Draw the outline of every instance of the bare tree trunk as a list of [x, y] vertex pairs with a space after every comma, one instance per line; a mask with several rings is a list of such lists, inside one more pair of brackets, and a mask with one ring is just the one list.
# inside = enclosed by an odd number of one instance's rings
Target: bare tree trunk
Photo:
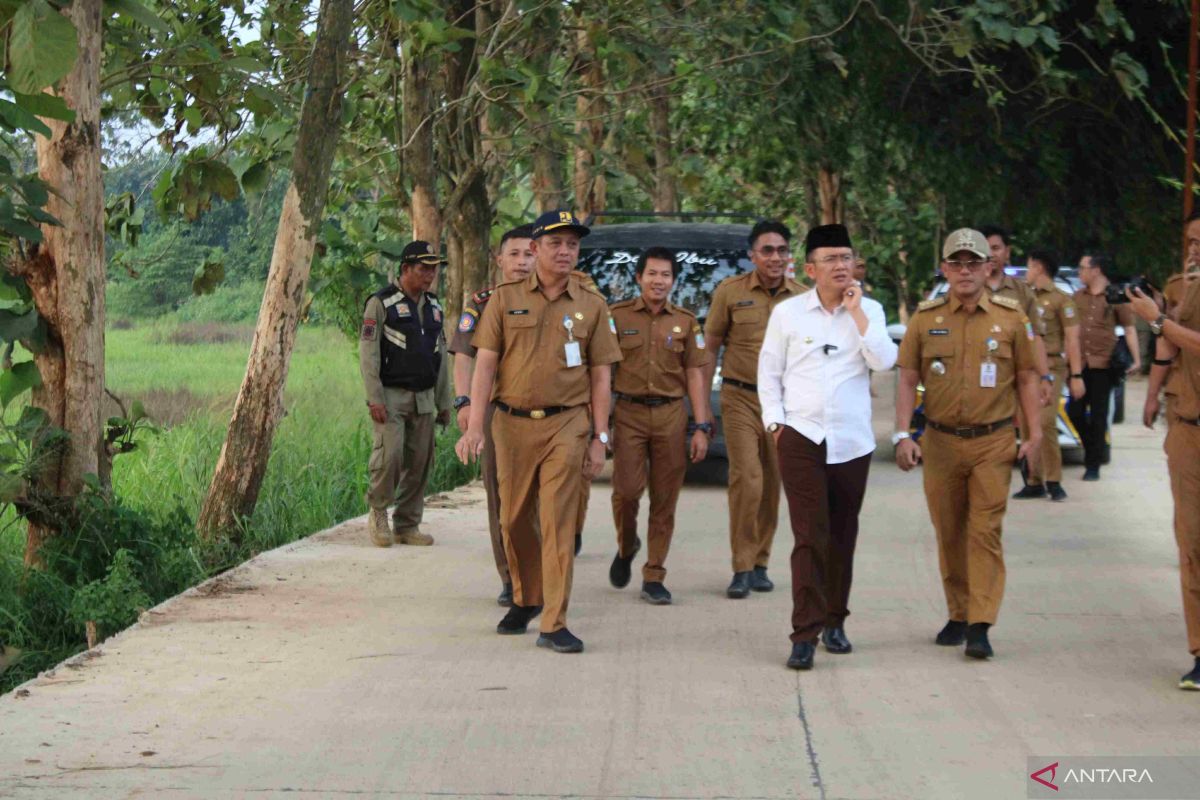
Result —
[[827, 167], [821, 167], [818, 172], [818, 184], [821, 212], [821, 224], [829, 224], [842, 223], [844, 219], [844, 201], [841, 189], [841, 177], [834, 169]]
[[437, 191], [437, 168], [435, 157], [433, 115], [435, 62], [427, 56], [409, 53], [405, 57], [405, 68], [403, 86], [403, 113], [406, 148], [405, 159], [413, 184], [410, 215], [413, 226], [413, 238], [430, 242], [437, 248], [441, 238], [442, 222]]
[[[50, 422], [70, 434], [70, 443], [64, 454], [45, 467], [37, 493], [66, 503], [81, 491], [84, 474], [99, 474], [103, 441], [101, 405], [104, 393], [104, 332], [105, 310], [104, 208], [100, 145], [100, 71], [102, 56], [102, 0], [76, 0], [64, 11], [77, 31], [78, 59], [56, 91], [77, 114], [73, 123], [44, 119], [51, 130], [51, 138], [37, 137], [36, 150], [39, 177], [54, 190], [45, 209], [62, 222], [62, 226], [42, 226], [43, 242], [37, 255], [15, 269], [29, 284], [37, 310], [48, 328], [48, 345], [34, 357], [43, 383], [33, 391], [33, 404], [47, 412]], [[24, 561], [31, 566], [40, 563], [38, 550], [53, 532], [51, 520], [42, 517], [29, 523]]]
[[533, 146], [532, 159], [532, 189], [539, 214], [558, 209], [563, 208], [566, 200], [561, 178], [562, 157], [549, 142], [549, 136], [538, 138]]
[[606, 202], [606, 180], [600, 158], [604, 143], [604, 124], [605, 104], [603, 67], [585, 24], [577, 33], [577, 59], [582, 87], [576, 102], [576, 142], [574, 152], [574, 186], [576, 215], [586, 220], [594, 213], [604, 209]]
[[339, 136], [345, 75], [344, 65], [349, 45], [353, 0], [322, 0], [292, 166], [292, 179], [284, 199], [269, 272], [247, 369], [214, 475], [197, 524], [202, 535], [211, 537], [235, 531], [240, 520], [253, 512], [268, 462], [273, 436], [283, 412], [283, 395], [299, 318], [326, 199], [332, 163]]
[[679, 210], [676, 175], [673, 159], [672, 134], [670, 123], [670, 101], [668, 93], [663, 89], [656, 89], [650, 99], [650, 119], [654, 150], [655, 171], [654, 210], [660, 212], [674, 212]]

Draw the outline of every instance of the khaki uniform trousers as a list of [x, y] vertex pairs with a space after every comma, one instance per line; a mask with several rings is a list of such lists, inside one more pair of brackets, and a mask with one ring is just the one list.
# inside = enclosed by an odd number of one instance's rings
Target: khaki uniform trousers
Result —
[[1040, 422], [1043, 436], [1039, 464], [1032, 474], [1030, 483], [1035, 484], [1049, 482], [1060, 483], [1062, 476], [1062, 455], [1058, 439], [1057, 420], [1061, 396], [1061, 391], [1067, 376], [1067, 369], [1060, 359], [1051, 358], [1050, 372], [1054, 377], [1054, 392], [1050, 403], [1045, 407], [1040, 409]]
[[757, 393], [727, 384], [722, 387], [720, 401], [729, 465], [728, 500], [733, 572], [741, 572], [767, 566], [777, 525], [780, 496], [780, 480], [774, 437], [764, 429]]
[[1174, 501], [1174, 528], [1180, 556], [1180, 571], [1184, 613], [1189, 650], [1193, 656], [1200, 657], [1200, 427], [1177, 419], [1169, 427], [1165, 443], [1171, 487]]
[[591, 432], [586, 406], [581, 406], [538, 420], [497, 412], [493, 418], [492, 429], [496, 450], [500, 498], [500, 519], [516, 605], [543, 607], [540, 632], [550, 633], [564, 628], [573, 575], [574, 541], [581, 497], [580, 483], [584, 481], [583, 468]]
[[1001, 542], [1002, 522], [1006, 507], [1015, 452], [1015, 431], [1009, 427], [978, 438], [962, 438], [927, 427], [922, 442], [924, 488], [932, 522], [937, 535], [940, 567], [950, 620], [995, 624], [1004, 591], [1006, 573]]
[[[433, 460], [435, 413], [431, 392], [413, 392], [402, 388], [384, 387], [384, 397], [387, 416], [387, 423], [374, 423], [373, 447], [369, 462], [369, 487], [366, 497], [367, 504], [374, 509], [385, 509], [394, 502], [393, 519], [396, 534], [411, 532], [418, 528], [423, 516], [425, 490]], [[430, 395], [428, 405], [422, 395]]]
[[687, 410], [681, 399], [664, 405], [651, 407], [619, 399], [614, 408], [614, 445], [612, 491], [612, 504], [619, 553], [623, 558], [630, 555], [636, 542], [639, 502], [644, 490], [649, 486], [648, 556], [642, 572], [645, 582], [663, 582], [666, 575], [665, 562], [674, 530], [676, 506], [687, 468]]
[[500, 520], [500, 497], [497, 473], [496, 452], [492, 431], [492, 420], [496, 412], [495, 405], [490, 403], [485, 411], [484, 426], [484, 445], [482, 463], [482, 478], [486, 495], [489, 532], [493, 554], [499, 576], [504, 584], [511, 583]]

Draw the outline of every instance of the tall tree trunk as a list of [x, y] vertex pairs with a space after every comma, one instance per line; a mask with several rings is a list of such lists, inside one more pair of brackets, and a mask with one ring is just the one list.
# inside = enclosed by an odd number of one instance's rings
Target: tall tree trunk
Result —
[[604, 143], [604, 116], [606, 108], [604, 89], [603, 65], [589, 34], [588, 27], [583, 24], [577, 34], [578, 60], [581, 88], [576, 103], [576, 137], [574, 165], [574, 186], [576, 215], [585, 220], [596, 212], [604, 209], [606, 202], [606, 179], [600, 157]]
[[[70, 434], [70, 443], [64, 454], [45, 466], [38, 493], [65, 503], [78, 494], [85, 474], [99, 474], [103, 441], [101, 405], [104, 389], [105, 263], [104, 256], [104, 205], [100, 145], [100, 71], [102, 56], [102, 0], [75, 0], [63, 12], [74, 23], [78, 45], [78, 59], [56, 91], [77, 114], [73, 123], [44, 119], [51, 131], [51, 138], [37, 137], [36, 150], [39, 176], [54, 190], [45, 209], [62, 222], [62, 226], [42, 226], [43, 242], [36, 257], [15, 269], [30, 285], [37, 311], [48, 326], [48, 344], [35, 358], [43, 383], [33, 391], [32, 403], [47, 412], [50, 422]], [[25, 555], [26, 564], [39, 564], [38, 550], [53, 531], [51, 519], [42, 518], [29, 524]]]
[[841, 189], [841, 176], [835, 169], [823, 166], [818, 170], [818, 185], [821, 210], [821, 224], [829, 224], [842, 223], [844, 219], [844, 201]]
[[660, 212], [674, 212], [679, 210], [670, 121], [670, 96], [664, 88], [654, 90], [650, 98], [650, 119], [654, 150], [655, 171], [654, 210]]
[[538, 134], [532, 149], [532, 189], [539, 214], [558, 209], [563, 208], [566, 200], [561, 177], [562, 165], [562, 156], [552, 145], [548, 133]]
[[268, 463], [273, 436], [283, 412], [283, 395], [298, 323], [327, 194], [332, 162], [340, 133], [346, 54], [349, 46], [353, 0], [321, 0], [308, 81], [292, 163], [292, 177], [281, 212], [269, 273], [246, 371], [220, 457], [197, 524], [201, 534], [210, 537], [235, 531], [240, 519], [253, 513]]
[[403, 98], [404, 140], [406, 144], [405, 159], [412, 181], [410, 218], [413, 226], [413, 238], [430, 242], [436, 249], [440, 242], [443, 222], [438, 201], [433, 119], [434, 105], [434, 77], [436, 62], [428, 55], [409, 52], [405, 57]]

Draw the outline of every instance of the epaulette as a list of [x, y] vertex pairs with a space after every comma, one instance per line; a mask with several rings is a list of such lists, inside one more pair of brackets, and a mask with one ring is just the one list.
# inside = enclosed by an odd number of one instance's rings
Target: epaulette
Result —
[[490, 288], [479, 290], [472, 296], [472, 301], [479, 305], [485, 304], [495, 290], [495, 286]]
[[1015, 311], [1023, 312], [1022, 304], [1018, 301], [1007, 297], [995, 295], [991, 297], [991, 302], [1009, 309]]
[[930, 309], [935, 308], [948, 302], [948, 298], [945, 294], [936, 298], [925, 300], [918, 304], [917, 309], [919, 311], [924, 311]]
[[610, 310], [614, 310], [632, 305], [635, 301], [635, 299], [626, 299], [612, 304], [609, 306]]
[[584, 288], [601, 297], [604, 298], [603, 294], [596, 285], [592, 276], [587, 273], [580, 270], [572, 270], [571, 275], [577, 279]]
[[673, 304], [672, 307], [675, 310], [689, 317], [696, 318], [696, 314], [691, 310], [680, 305]]

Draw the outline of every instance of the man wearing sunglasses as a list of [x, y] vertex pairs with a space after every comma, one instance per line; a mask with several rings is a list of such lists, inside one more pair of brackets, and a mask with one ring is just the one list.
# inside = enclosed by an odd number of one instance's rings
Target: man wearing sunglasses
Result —
[[[987, 629], [996, 622], [1006, 580], [1001, 535], [1016, 447], [1012, 425], [1019, 401], [1022, 412], [1020, 456], [1036, 466], [1042, 434], [1038, 421], [1039, 381], [1032, 324], [1015, 300], [987, 295], [985, 279], [989, 255], [988, 241], [977, 230], [961, 229], [950, 234], [943, 247], [942, 270], [951, 287], [947, 295], [921, 303], [906, 330], [897, 361], [900, 368], [893, 439], [897, 465], [908, 472], [924, 458], [924, 486], [930, 515], [937, 537], [943, 586], [950, 619], [934, 639], [938, 645], [957, 646], [966, 642], [965, 654], [971, 658], [984, 659], [993, 656]], [[925, 388], [926, 431], [919, 444], [908, 434], [920, 382]]]

